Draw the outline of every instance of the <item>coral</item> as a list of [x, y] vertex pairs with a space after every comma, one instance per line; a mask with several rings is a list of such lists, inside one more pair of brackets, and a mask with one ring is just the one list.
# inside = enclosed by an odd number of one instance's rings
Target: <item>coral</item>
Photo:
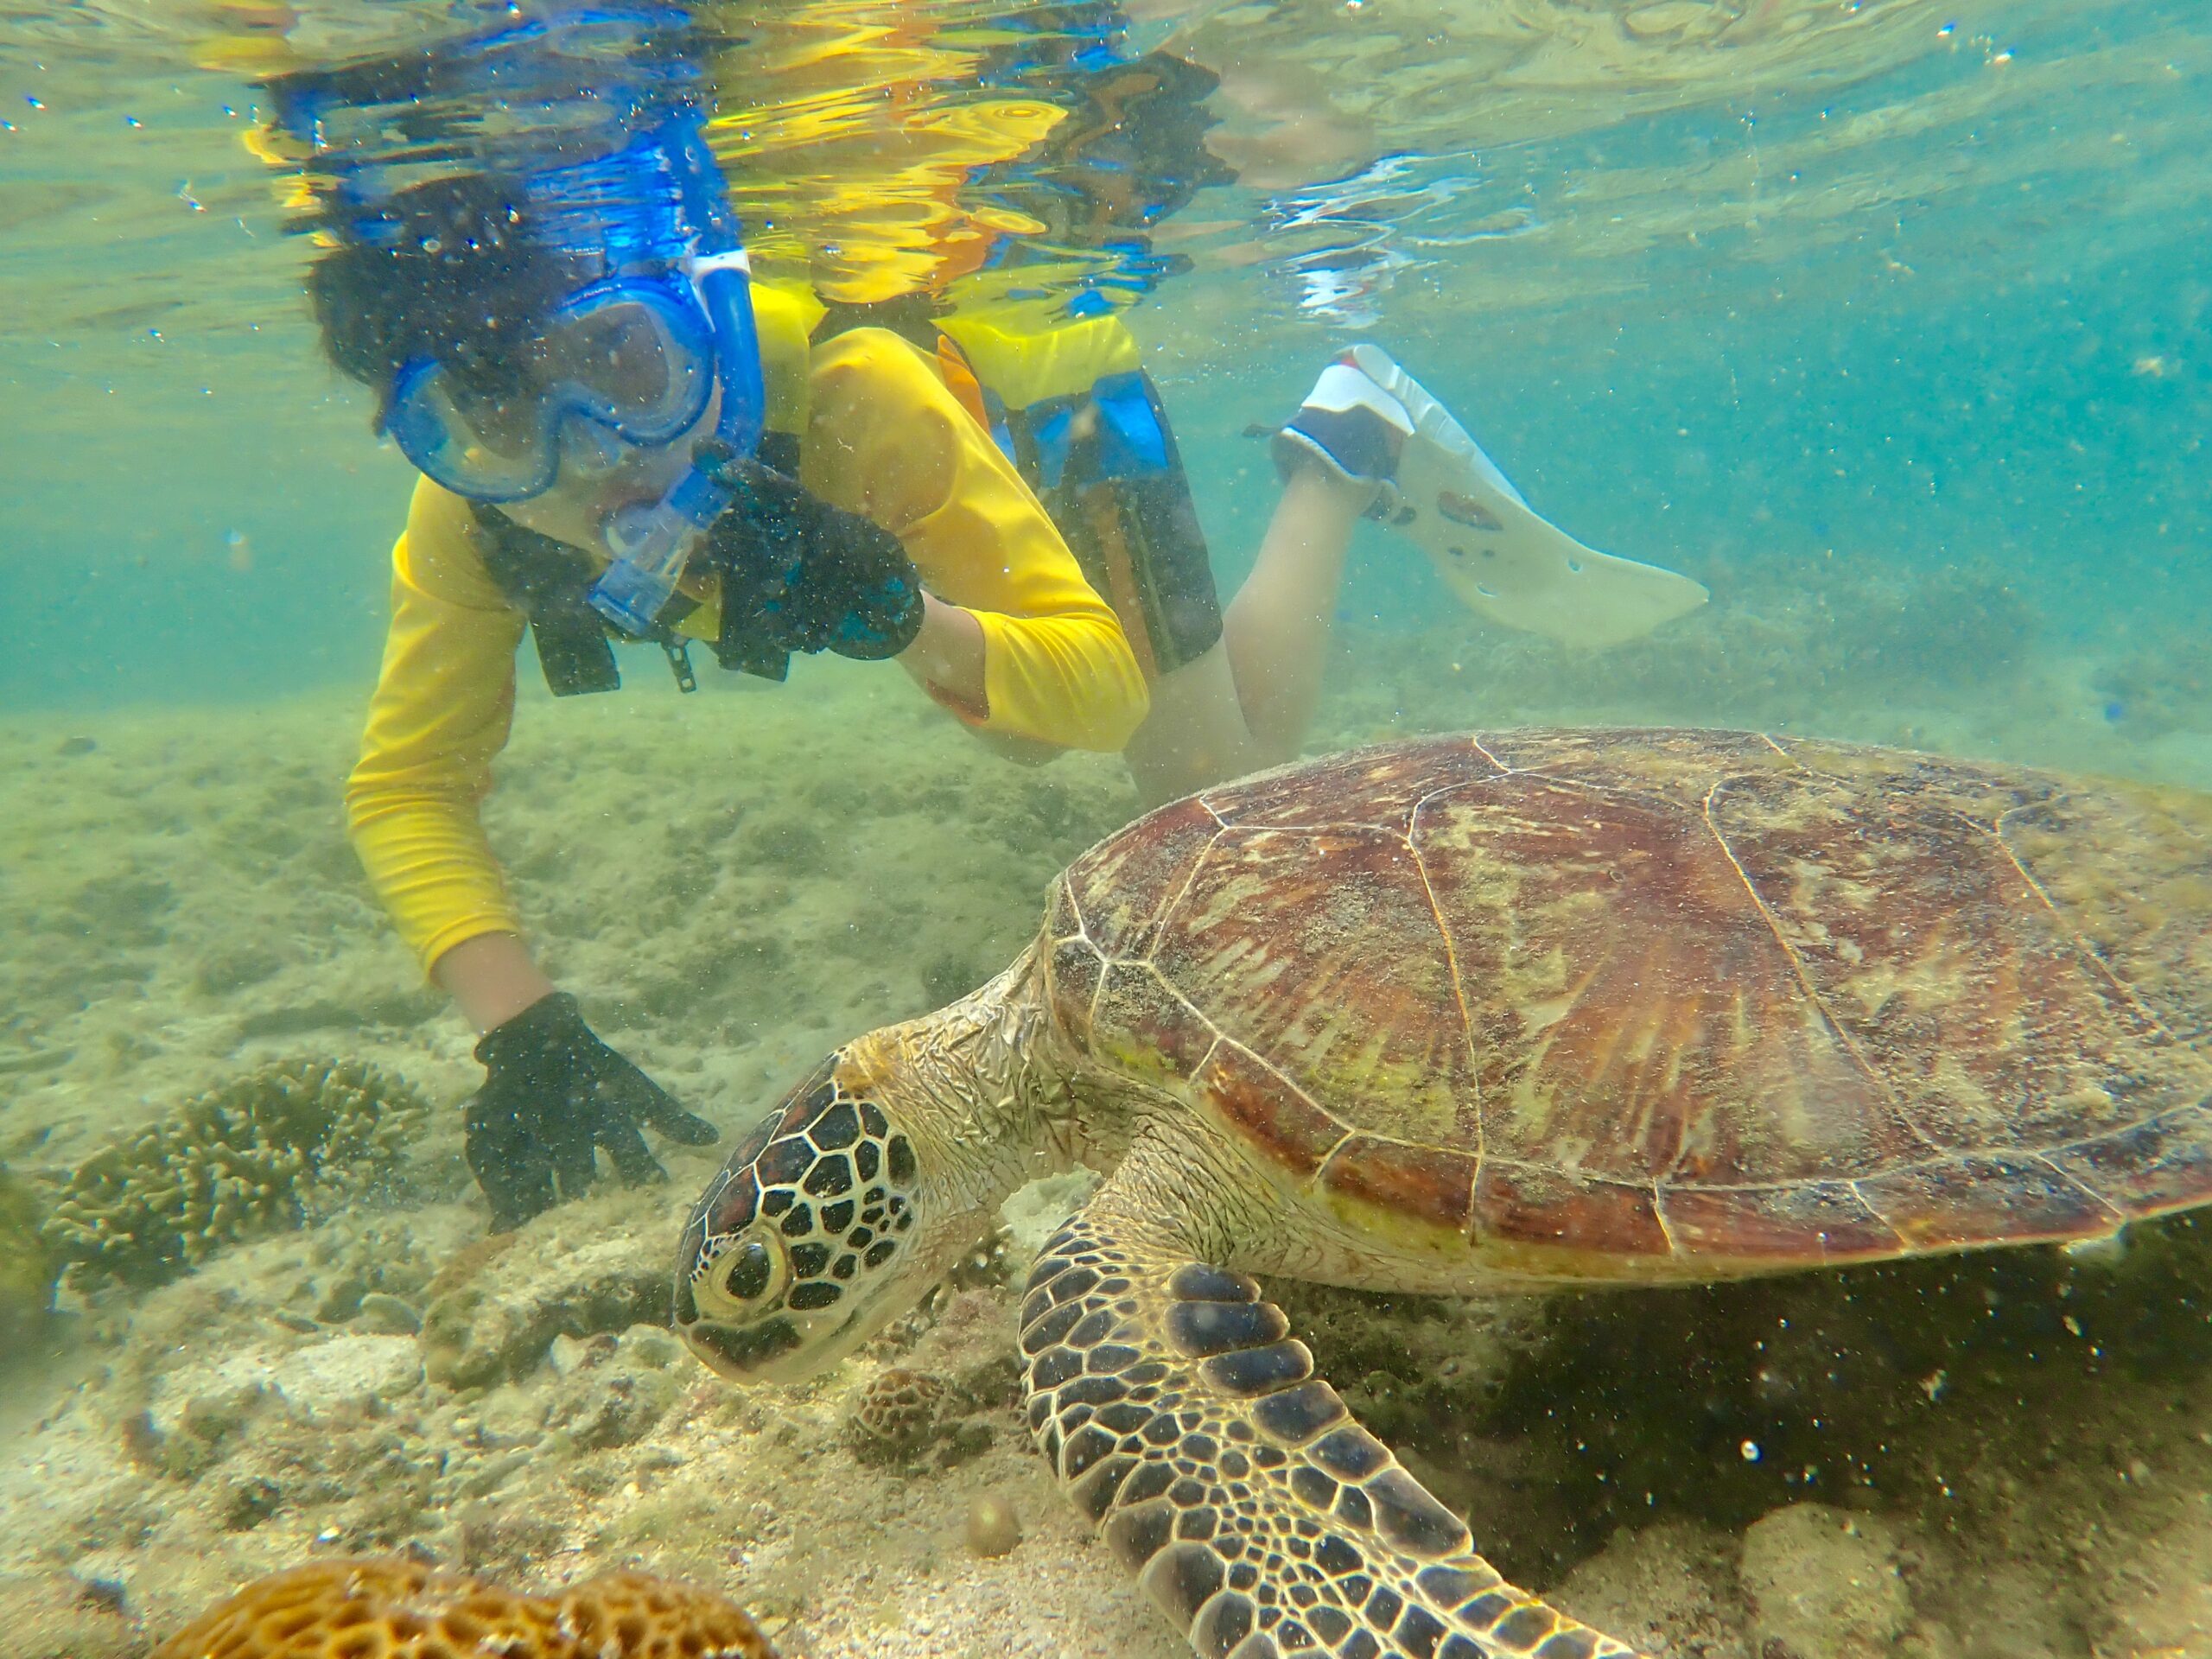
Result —
[[952, 1403], [950, 1385], [935, 1374], [893, 1367], [873, 1377], [859, 1393], [848, 1421], [849, 1438], [856, 1453], [866, 1459], [893, 1461], [913, 1456], [933, 1441]]
[[42, 1324], [50, 1312], [58, 1265], [42, 1235], [38, 1206], [27, 1185], [0, 1166], [0, 1351], [15, 1352]]
[[219, 1247], [260, 1233], [299, 1225], [316, 1190], [340, 1167], [389, 1166], [428, 1114], [428, 1104], [410, 1084], [365, 1065], [324, 1059], [298, 1059], [266, 1065], [188, 1101], [133, 1136], [95, 1153], [69, 1177], [44, 1230], [48, 1246], [80, 1281], [114, 1280], [143, 1286], [162, 1283], [196, 1266]]
[[995, 1439], [993, 1428], [976, 1414], [988, 1410], [996, 1402], [938, 1372], [894, 1367], [877, 1374], [861, 1389], [844, 1421], [846, 1444], [861, 1462], [879, 1465], [911, 1465], [930, 1456], [938, 1469], [950, 1468], [988, 1449]]
[[712, 1593], [635, 1572], [613, 1572], [541, 1597], [518, 1594], [478, 1580], [398, 1559], [346, 1559], [314, 1564], [261, 1580], [210, 1611], [156, 1651], [155, 1659], [450, 1659], [492, 1652], [520, 1659], [773, 1659], [774, 1652], [743, 1611]]

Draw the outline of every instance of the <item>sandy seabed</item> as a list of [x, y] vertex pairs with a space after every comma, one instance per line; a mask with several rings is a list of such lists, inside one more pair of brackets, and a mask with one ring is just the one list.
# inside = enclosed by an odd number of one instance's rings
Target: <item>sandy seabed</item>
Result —
[[[135, 1655], [242, 1581], [316, 1554], [411, 1549], [520, 1584], [634, 1564], [715, 1586], [753, 1608], [788, 1656], [1175, 1659], [1185, 1650], [1052, 1489], [1011, 1407], [1012, 1243], [862, 1355], [805, 1388], [747, 1393], [721, 1386], [655, 1326], [680, 1217], [721, 1154], [670, 1149], [667, 1187], [599, 1191], [493, 1243], [461, 1160], [458, 1104], [477, 1079], [467, 1037], [386, 931], [341, 836], [336, 799], [359, 714], [352, 698], [276, 709], [114, 711], [0, 725], [10, 798], [0, 873], [0, 1160], [35, 1182], [257, 1061], [303, 1053], [365, 1060], [409, 1078], [442, 1109], [389, 1180], [320, 1200], [305, 1226], [238, 1245], [158, 1289], [63, 1285], [57, 1314], [0, 1370], [0, 1656]], [[2185, 1218], [2090, 1256], [2029, 1252], [1700, 1292], [1492, 1304], [1418, 1304], [1288, 1287], [1284, 1300], [1353, 1407], [1455, 1506], [1505, 1570], [1649, 1652], [1762, 1659], [1910, 1654], [1931, 1659], [2212, 1659], [2212, 1247]], [[993, 760], [891, 671], [805, 663], [781, 690], [717, 678], [685, 699], [643, 658], [624, 696], [524, 702], [487, 817], [551, 969], [607, 1037], [730, 1134], [841, 1039], [969, 989], [1020, 950], [1051, 872], [1137, 808], [1117, 761], [1079, 755], [1032, 771]], [[1389, 640], [1351, 630], [1314, 748], [1454, 727], [1562, 721], [1737, 722], [2212, 785], [2212, 700], [2179, 657], [2037, 657], [1983, 594], [1921, 594], [1878, 625], [1792, 607], [1777, 590], [1675, 640], [1589, 662], [1454, 630]], [[872, 1442], [853, 1422], [894, 1367], [942, 1384], [938, 1417], [906, 1444]], [[978, 1553], [969, 1524], [983, 1498], [1012, 1505], [1022, 1536], [1007, 1554]]]

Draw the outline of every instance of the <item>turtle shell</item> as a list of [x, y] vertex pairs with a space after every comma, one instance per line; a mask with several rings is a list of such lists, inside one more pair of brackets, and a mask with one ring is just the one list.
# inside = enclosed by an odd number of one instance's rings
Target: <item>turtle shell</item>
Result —
[[2196, 795], [1873, 748], [1719, 731], [1536, 731], [1396, 743], [1293, 766], [1166, 807], [1089, 851], [1056, 884], [1047, 923], [1050, 993], [1059, 1025], [1094, 1065], [1176, 1091], [1252, 1150], [1292, 1194], [1409, 1248], [1466, 1239], [1493, 1267], [1542, 1278], [1689, 1280], [2006, 1243], [2105, 1236], [2132, 1220], [2212, 1200], [2212, 800]]

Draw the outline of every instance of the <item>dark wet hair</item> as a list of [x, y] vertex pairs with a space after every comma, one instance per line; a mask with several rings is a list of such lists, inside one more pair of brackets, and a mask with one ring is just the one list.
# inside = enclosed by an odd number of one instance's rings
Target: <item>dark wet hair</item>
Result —
[[531, 211], [519, 181], [493, 174], [431, 180], [399, 193], [359, 222], [339, 227], [343, 241], [315, 261], [307, 285], [326, 353], [340, 372], [379, 393], [378, 427], [395, 375], [406, 363], [427, 357], [437, 359], [464, 385], [497, 392], [528, 372], [522, 350], [555, 306], [599, 274], [592, 262], [548, 245], [533, 232]]

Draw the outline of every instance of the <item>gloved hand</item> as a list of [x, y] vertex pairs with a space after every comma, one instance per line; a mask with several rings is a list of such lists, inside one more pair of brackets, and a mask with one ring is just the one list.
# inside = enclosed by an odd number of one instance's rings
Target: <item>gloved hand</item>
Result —
[[717, 653], [725, 664], [780, 677], [781, 653], [824, 651], [869, 661], [895, 656], [911, 644], [921, 626], [925, 608], [918, 575], [895, 535], [868, 520], [820, 500], [795, 480], [746, 456], [702, 455], [699, 463], [734, 499], [711, 531], [715, 564], [723, 572], [722, 630]]
[[719, 1138], [714, 1125], [684, 1109], [626, 1058], [601, 1042], [582, 1020], [575, 998], [556, 991], [486, 1033], [474, 1052], [486, 1068], [486, 1080], [467, 1105], [465, 1146], [467, 1162], [492, 1206], [494, 1230], [507, 1231], [554, 1204], [556, 1183], [562, 1198], [579, 1196], [597, 1175], [595, 1149], [605, 1148], [622, 1179], [632, 1184], [666, 1179], [639, 1130], [641, 1124], [680, 1144], [703, 1147]]

